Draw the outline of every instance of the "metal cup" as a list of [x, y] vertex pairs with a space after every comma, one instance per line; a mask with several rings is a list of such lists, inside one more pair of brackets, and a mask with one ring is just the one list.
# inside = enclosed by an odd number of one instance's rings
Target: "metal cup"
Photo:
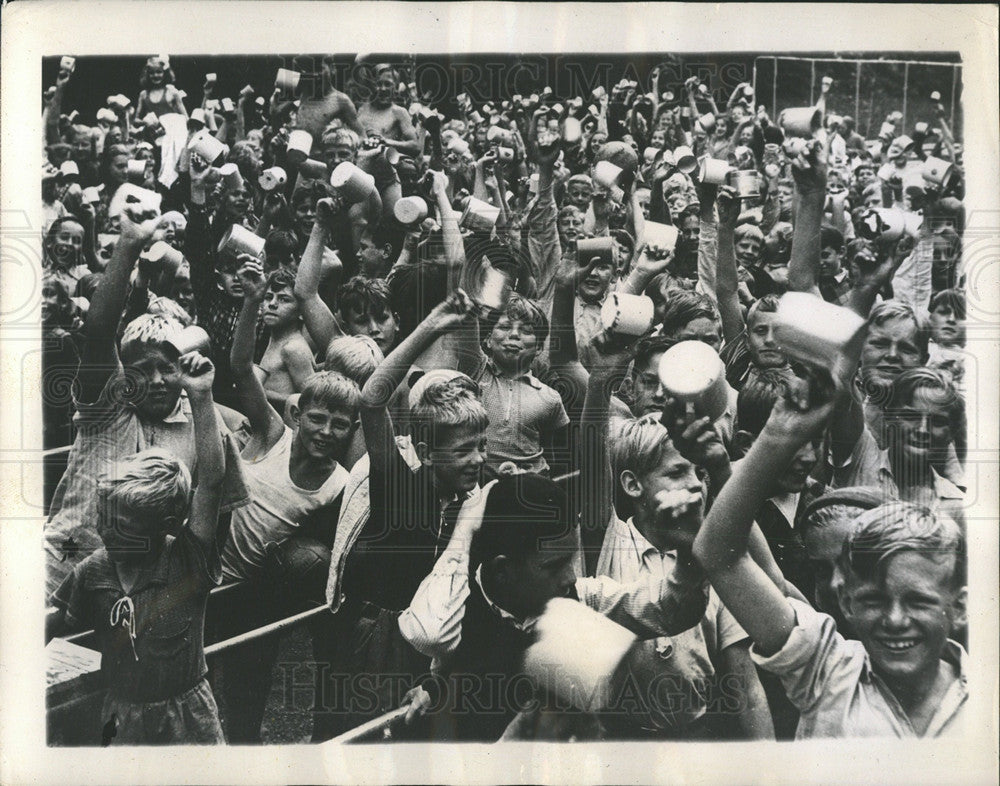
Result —
[[235, 111], [235, 105], [231, 98], [227, 97], [223, 97], [221, 100], [221, 108], [224, 113], [230, 113]]
[[879, 137], [885, 137], [892, 138], [895, 132], [895, 125], [890, 122], [886, 121], [881, 124], [879, 133]]
[[244, 181], [237, 164], [229, 162], [219, 167], [219, 171], [226, 188], [232, 190], [242, 188]]
[[787, 357], [831, 374], [832, 378], [846, 384], [854, 375], [861, 345], [865, 336], [866, 321], [850, 309], [834, 305], [812, 294], [799, 292], [787, 292], [780, 298], [775, 318], [775, 337]]
[[678, 230], [672, 225], [649, 221], [644, 222], [644, 238], [647, 245], [668, 251], [673, 251], [676, 246], [678, 235]]
[[760, 174], [755, 170], [731, 170], [726, 177], [726, 184], [736, 189], [740, 199], [755, 199], [760, 197], [761, 193], [761, 181]]
[[497, 159], [502, 162], [508, 163], [514, 160], [515, 154], [514, 150], [512, 148], [500, 146], [496, 149], [497, 155]]
[[154, 213], [159, 214], [162, 200], [162, 194], [141, 187], [132, 183], [126, 182], [119, 186], [110, 201], [108, 211], [109, 216], [120, 215], [125, 206], [129, 205], [141, 213]]
[[410, 196], [399, 199], [394, 205], [393, 211], [396, 218], [401, 224], [409, 226], [417, 224], [421, 222], [428, 216], [429, 210], [427, 203], [424, 199], [418, 196]]
[[90, 187], [83, 189], [81, 199], [83, 204], [97, 204], [100, 200], [100, 190], [96, 187]]
[[193, 122], [199, 123], [203, 126], [207, 124], [207, 119], [205, 111], [200, 107], [199, 107], [192, 110], [191, 114], [188, 121], [189, 124]]
[[705, 184], [721, 185], [726, 183], [728, 175], [733, 169], [726, 160], [706, 158], [701, 161], [699, 173], [699, 180]]
[[778, 122], [786, 136], [805, 138], [811, 138], [822, 125], [822, 112], [815, 107], [797, 107], [783, 110], [779, 115]]
[[487, 141], [491, 142], [495, 142], [501, 145], [510, 146], [514, 145], [514, 136], [512, 132], [507, 129], [497, 126], [492, 126], [487, 132]]
[[622, 293], [611, 293], [605, 300], [601, 310], [601, 318], [604, 328], [618, 335], [637, 336], [642, 336], [651, 330], [654, 323], [655, 306], [651, 298], [645, 296]]
[[622, 168], [606, 160], [596, 162], [593, 172], [593, 178], [596, 183], [602, 187], [608, 189], [614, 189], [618, 187], [618, 178], [622, 172]]
[[262, 258], [264, 251], [265, 239], [259, 236], [240, 225], [236, 224], [230, 226], [221, 239], [218, 248], [219, 254], [228, 253], [235, 257], [241, 254], [248, 254], [255, 257]]
[[643, 152], [643, 159], [646, 164], [652, 164], [661, 151], [660, 148], [652, 147], [646, 147]]
[[300, 129], [297, 129], [290, 132], [288, 142], [286, 148], [286, 156], [288, 160], [294, 167], [308, 158], [312, 147], [313, 141], [312, 135], [308, 132]]
[[714, 349], [701, 341], [688, 340], [680, 342], [669, 349], [663, 355], [658, 368], [660, 380], [668, 395], [682, 402], [693, 404], [695, 412], [701, 416], [708, 416], [713, 422], [725, 413], [729, 405], [729, 388], [725, 376], [725, 365]]
[[922, 170], [923, 179], [928, 183], [939, 188], [943, 188], [947, 184], [950, 179], [954, 169], [954, 165], [950, 162], [936, 157], [929, 156], [924, 162]]
[[276, 75], [275, 84], [275, 88], [284, 91], [294, 91], [297, 87], [301, 78], [301, 73], [289, 69], [279, 68]]
[[366, 200], [375, 189], [375, 182], [372, 176], [364, 172], [352, 163], [344, 161], [331, 172], [330, 182], [348, 202], [357, 203]]
[[582, 128], [579, 120], [573, 117], [567, 117], [563, 122], [562, 137], [563, 141], [567, 144], [575, 144], [579, 142], [582, 137]]
[[203, 159], [210, 164], [214, 164], [217, 159], [224, 155], [229, 148], [206, 130], [202, 129], [193, 135], [188, 144], [189, 151], [197, 154]]
[[689, 174], [697, 168], [698, 164], [697, 160], [691, 148], [687, 146], [679, 146], [673, 151], [674, 159], [678, 170], [685, 174]]
[[182, 252], [174, 248], [164, 241], [158, 241], [142, 254], [142, 257], [148, 260], [160, 269], [176, 271], [184, 261], [184, 257]]
[[190, 325], [171, 334], [165, 341], [177, 351], [180, 356], [196, 351], [204, 353], [209, 351], [211, 341], [208, 334], [202, 326]]
[[904, 233], [915, 236], [919, 230], [922, 219], [919, 215], [906, 213], [898, 208], [874, 208], [866, 211], [862, 214], [856, 228], [858, 234], [869, 240], [880, 238], [888, 242], [893, 242], [899, 239]]
[[59, 166], [59, 171], [64, 178], [71, 178], [75, 177], [78, 178], [80, 174], [78, 166], [76, 162], [72, 160], [66, 160]]
[[205, 81], [206, 85], [214, 85], [217, 80], [217, 73], [207, 73], [205, 76]]
[[105, 122], [111, 124], [116, 123], [117, 117], [114, 112], [109, 109], [103, 107], [98, 109], [96, 115], [97, 122]]
[[327, 165], [321, 161], [313, 159], [305, 159], [298, 167], [299, 172], [304, 178], [313, 179], [321, 179], [325, 180], [328, 176], [329, 172]]
[[462, 228], [476, 232], [491, 232], [499, 217], [501, 209], [474, 197], [470, 197], [459, 222]]
[[511, 278], [508, 273], [492, 266], [485, 256], [481, 264], [475, 269], [466, 270], [462, 282], [462, 287], [481, 310], [490, 311], [501, 311], [508, 301], [513, 288]]
[[71, 56], [62, 56], [60, 62], [60, 70], [70, 73], [74, 73], [76, 58]]
[[146, 169], [146, 161], [132, 159], [127, 162], [127, 176], [130, 181], [135, 182], [141, 182], [145, 179]]
[[701, 129], [706, 132], [710, 132], [716, 125], [716, 119], [713, 113], [707, 113], [700, 116], [697, 122]]
[[275, 166], [264, 170], [260, 175], [258, 179], [258, 183], [264, 191], [272, 191], [285, 185], [287, 178], [286, 172], [283, 168]]
[[606, 264], [614, 266], [614, 253], [613, 238], [606, 236], [594, 238], [577, 240], [577, 262], [580, 267], [586, 267], [595, 256], [600, 260], [599, 264]]

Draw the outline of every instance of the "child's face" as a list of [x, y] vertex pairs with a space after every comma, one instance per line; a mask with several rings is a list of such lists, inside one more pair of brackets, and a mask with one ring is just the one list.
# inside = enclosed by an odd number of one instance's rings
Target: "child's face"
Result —
[[175, 279], [172, 291], [172, 298], [191, 316], [195, 316], [195, 307], [192, 282], [189, 277], [186, 276]]
[[123, 154], [114, 156], [110, 163], [109, 172], [110, 178], [113, 183], [119, 185], [127, 181], [128, 173], [128, 155]]
[[73, 146], [72, 158], [79, 163], [84, 163], [88, 162], [93, 158], [94, 148], [90, 135], [81, 133], [76, 135]]
[[786, 471], [777, 478], [777, 486], [780, 491], [786, 493], [797, 493], [802, 491], [812, 471], [815, 467], [820, 457], [822, 445], [818, 442], [808, 442], [797, 451]]
[[249, 208], [250, 202], [250, 195], [245, 185], [227, 189], [223, 198], [223, 205], [228, 215], [234, 218], [242, 218], [246, 213]]
[[66, 221], [60, 225], [50, 244], [50, 253], [56, 263], [63, 266], [71, 266], [79, 263], [82, 251], [85, 232], [83, 226], [74, 221]]
[[[844, 585], [844, 578], [838, 562], [843, 546], [850, 534], [855, 516], [861, 512], [859, 509], [836, 507], [843, 514], [833, 518], [826, 517], [820, 526], [811, 526], [804, 529], [803, 540], [815, 578], [814, 602], [820, 611], [830, 614], [835, 617], [840, 617], [839, 594]], [[825, 514], [829, 515], [829, 511], [823, 510]]]
[[690, 340], [700, 341], [707, 344], [717, 351], [719, 351], [722, 341], [721, 327], [715, 320], [704, 317], [698, 317], [680, 328], [672, 337], [678, 342]]
[[296, 202], [294, 208], [296, 225], [299, 235], [303, 237], [308, 237], [311, 233], [315, 218], [315, 205], [314, 201], [311, 197], [307, 196]]
[[649, 514], [655, 514], [659, 506], [657, 495], [666, 492], [685, 491], [689, 493], [702, 495], [702, 506], [692, 506], [681, 516], [685, 519], [697, 518], [696, 522], [683, 521], [679, 519], [672, 520], [677, 527], [690, 523], [699, 523], [703, 514], [704, 490], [702, 482], [697, 475], [695, 465], [680, 455], [672, 445], [666, 450], [660, 465], [654, 470], [638, 477], [641, 487], [639, 495], [635, 500], [637, 508], [645, 511]]
[[358, 245], [357, 254], [360, 266], [360, 272], [367, 277], [372, 278], [384, 277], [387, 273], [386, 267], [387, 255], [382, 247], [377, 244], [370, 235], [366, 234], [361, 237]]
[[[658, 129], [652, 134], [651, 141], [651, 146], [660, 149], [664, 148], [666, 141], [666, 135], [662, 129]], [[661, 119], [661, 125], [662, 123], [662, 117]]]
[[854, 179], [856, 184], [859, 188], [863, 188], [875, 181], [875, 171], [872, 167], [866, 166], [859, 166], [854, 173]]
[[242, 298], [244, 293], [235, 268], [228, 265], [217, 270], [218, 284], [225, 293], [231, 297], [236, 298]]
[[148, 67], [147, 74], [150, 84], [154, 86], [158, 86], [162, 84], [165, 76], [164, 69], [161, 65], [150, 65]]
[[324, 145], [323, 150], [324, 161], [331, 172], [340, 164], [346, 162], [354, 163], [356, 158], [356, 151], [354, 147], [348, 143], [339, 141], [335, 138], [328, 143]]
[[139, 376], [145, 387], [145, 394], [136, 404], [136, 409], [143, 418], [149, 420], [161, 420], [171, 414], [175, 408], [181, 392], [181, 372], [175, 361], [159, 348], [146, 347], [139, 351], [135, 358], [127, 357], [122, 359], [129, 371]]
[[649, 189], [637, 189], [636, 194], [636, 198], [642, 211], [644, 219], [648, 220], [649, 216], [651, 193]]
[[917, 343], [917, 329], [911, 320], [904, 317], [887, 319], [882, 325], [871, 324], [861, 357], [861, 367], [865, 380], [882, 386], [891, 384], [902, 371], [922, 365], [923, 358]]
[[951, 306], [946, 301], [941, 301], [930, 314], [930, 326], [933, 339], [939, 346], [961, 346], [965, 344], [965, 338], [966, 324], [964, 319], [960, 319]]
[[[579, 181], [568, 184], [564, 200], [564, 205], [572, 205], [585, 212], [591, 201], [593, 194], [593, 186], [588, 182]], [[583, 223], [582, 216], [579, 216], [580, 222], [580, 228]]]
[[377, 314], [369, 312], [362, 313], [353, 310], [346, 314], [341, 314], [344, 330], [349, 335], [361, 335], [370, 337], [374, 340], [383, 354], [387, 356], [394, 344], [398, 327], [398, 318], [387, 309]]
[[41, 316], [43, 325], [51, 325], [58, 324], [61, 314], [60, 298], [56, 286], [50, 283], [45, 283], [42, 289]]
[[747, 343], [753, 364], [758, 368], [774, 368], [783, 367], [788, 361], [780, 349], [775, 338], [774, 327], [776, 321], [776, 314], [772, 312], [764, 312], [758, 309], [754, 314], [748, 325]]
[[843, 249], [838, 249], [832, 246], [825, 246], [821, 248], [820, 265], [820, 275], [826, 277], [830, 277], [838, 275], [842, 268]]
[[578, 286], [578, 294], [587, 302], [597, 302], [604, 298], [615, 271], [614, 265], [609, 262], [603, 261], [594, 266]]
[[946, 392], [937, 388], [927, 387], [917, 387], [911, 401], [898, 408], [885, 408], [885, 423], [890, 449], [899, 457], [911, 463], [916, 462], [926, 463], [942, 454], [951, 440], [951, 426], [948, 410], [951, 403]]
[[481, 470], [485, 463], [487, 442], [483, 430], [473, 425], [458, 425], [454, 426], [434, 426], [434, 445], [430, 450], [425, 463], [431, 466], [439, 490], [445, 494], [464, 494], [470, 492], [479, 482]]
[[653, 354], [642, 367], [637, 366], [633, 369], [632, 380], [632, 412], [635, 417], [641, 417], [645, 415], [662, 412], [665, 402], [665, 391], [658, 373], [658, 369], [663, 353], [659, 352]]
[[155, 521], [149, 516], [135, 515], [120, 505], [114, 506], [107, 502], [103, 497], [99, 501], [97, 521], [97, 531], [110, 557], [116, 562], [127, 564], [141, 562], [158, 554], [162, 549], [165, 539], [165, 533], [162, 521]]
[[518, 319], [512, 319], [506, 315], [502, 315], [494, 327], [487, 342], [488, 355], [503, 369], [525, 369], [530, 366], [539, 348], [538, 340], [530, 325]]
[[737, 240], [735, 247], [735, 254], [738, 264], [747, 267], [755, 266], [759, 264], [762, 247], [762, 241], [755, 235], [746, 234]]
[[299, 319], [299, 309], [293, 293], [289, 288], [283, 287], [279, 289], [268, 288], [264, 296], [262, 318], [263, 323], [273, 330], [288, 327], [297, 323]]
[[583, 230], [584, 222], [584, 218], [583, 214], [579, 212], [565, 214], [558, 219], [557, 226], [560, 240], [563, 244], [574, 243], [579, 239]]
[[345, 408], [328, 408], [318, 404], [312, 404], [297, 415], [298, 428], [296, 434], [296, 438], [310, 457], [318, 461], [341, 460], [344, 456], [352, 435], [355, 419], [354, 414]]
[[498, 572], [498, 583], [502, 585], [509, 611], [514, 614], [525, 618], [539, 615], [543, 612], [548, 601], [554, 598], [574, 598], [576, 577], [573, 565], [578, 546], [576, 533], [571, 531], [557, 539], [545, 541], [540, 549], [518, 558], [507, 558]]
[[791, 185], [782, 183], [778, 185], [778, 190], [777, 188], [779, 206], [782, 212], [788, 212], [792, 211], [794, 193], [794, 189]]
[[941, 653], [954, 625], [964, 613], [964, 592], [951, 589], [950, 580], [955, 566], [953, 558], [936, 560], [913, 551], [903, 551], [889, 558], [882, 579], [865, 580], [853, 575], [847, 577], [844, 592], [843, 609], [855, 633], [864, 646], [876, 671], [883, 677], [903, 686], [914, 685], [936, 674]]

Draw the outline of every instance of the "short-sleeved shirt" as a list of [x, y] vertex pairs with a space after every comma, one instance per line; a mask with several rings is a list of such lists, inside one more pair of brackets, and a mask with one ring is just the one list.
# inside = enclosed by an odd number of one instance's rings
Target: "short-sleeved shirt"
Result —
[[[116, 391], [121, 389], [124, 380], [118, 375], [112, 377], [95, 403], [78, 403], [74, 422], [77, 432], [65, 472], [56, 489], [44, 533], [47, 556], [47, 592], [52, 593], [74, 566], [103, 545], [97, 533], [97, 487], [100, 477], [126, 458], [148, 448], [160, 448], [170, 453], [186, 465], [197, 483], [197, 466], [191, 409], [186, 395], [181, 395], [173, 412], [161, 421], [151, 422], [141, 419], [133, 406], [116, 400]], [[239, 447], [233, 434], [223, 424], [222, 432], [226, 458], [226, 470], [222, 511], [226, 512], [249, 502], [239, 455]]]
[[490, 422], [486, 430], [488, 465], [495, 470], [506, 461], [514, 462], [521, 471], [540, 473], [548, 470], [548, 465], [543, 455], [542, 444], [553, 432], [569, 424], [569, 419], [558, 393], [528, 371], [515, 378], [501, 376], [494, 363], [485, 357], [473, 377], [481, 387], [483, 403]]
[[[203, 642], [205, 609], [209, 590], [222, 579], [217, 549], [208, 553], [189, 530], [183, 529], [177, 537], [168, 536], [162, 552], [154, 565], [142, 571], [129, 594], [123, 589], [113, 562], [104, 548], [99, 549], [76, 566], [52, 596], [52, 604], [66, 611], [67, 621], [75, 627], [94, 627], [102, 654], [101, 672], [111, 696], [133, 702], [163, 701], [193, 688], [207, 673]], [[134, 647], [126, 624], [112, 622], [112, 611], [117, 610], [120, 620], [128, 619], [122, 610], [127, 597], [134, 612]]]
[[[784, 646], [771, 657], [761, 656], [751, 648], [752, 658], [760, 667], [779, 676], [789, 698], [801, 713], [796, 739], [823, 737], [886, 737], [909, 738], [918, 736], [896, 697], [873, 669], [868, 655], [861, 642], [847, 639], [837, 632], [833, 618], [815, 610], [807, 604], [787, 598], [796, 616], [796, 624]], [[960, 736], [964, 731], [968, 692], [965, 651], [958, 643], [949, 640], [941, 657], [954, 667], [959, 678], [948, 688], [923, 737]]]
[[[721, 602], [714, 590], [710, 589], [706, 611], [699, 625], [673, 636], [663, 636], [637, 643], [637, 651], [629, 661], [631, 674], [644, 700], [632, 718], [648, 730], [680, 728], [705, 714], [717, 659], [723, 650], [732, 645], [747, 640], [748, 636]], [[638, 531], [630, 518], [627, 522], [613, 516], [602, 546], [596, 574], [608, 576], [623, 584], [629, 584], [647, 576], [659, 580], [673, 572], [677, 557], [675, 551], [661, 552]]]
[[577, 296], [575, 303], [575, 312], [574, 321], [579, 361], [590, 372], [599, 359], [598, 353], [592, 345], [593, 340], [604, 330], [601, 315], [602, 303], [589, 303]]

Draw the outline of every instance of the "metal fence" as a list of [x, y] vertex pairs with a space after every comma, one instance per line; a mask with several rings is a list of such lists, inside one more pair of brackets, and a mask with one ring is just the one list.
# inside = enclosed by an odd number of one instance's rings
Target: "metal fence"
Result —
[[962, 137], [962, 109], [961, 104], [962, 64], [906, 60], [759, 56], [754, 60], [753, 77], [756, 96], [768, 106], [772, 118], [784, 107], [813, 105], [819, 96], [822, 77], [829, 76], [834, 80], [827, 98], [827, 111], [854, 116], [858, 133], [868, 139], [876, 137], [882, 122], [892, 110], [903, 113], [903, 129], [909, 134], [917, 122], [927, 122], [930, 127], [937, 125], [934, 104], [930, 97], [933, 92], [939, 92], [948, 123], [957, 140]]

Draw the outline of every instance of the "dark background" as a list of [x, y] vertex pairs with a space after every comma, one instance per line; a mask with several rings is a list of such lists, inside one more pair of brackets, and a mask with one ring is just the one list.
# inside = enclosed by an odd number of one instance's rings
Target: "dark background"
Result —
[[[904, 111], [907, 132], [921, 119], [935, 125], [929, 93], [938, 90], [956, 137], [961, 135], [961, 65], [956, 54], [919, 52], [857, 53], [769, 53], [762, 55], [744, 53], [591, 55], [585, 54], [535, 55], [494, 54], [457, 56], [431, 55], [405, 59], [397, 55], [372, 55], [369, 62], [398, 62], [415, 75], [419, 90], [432, 94], [429, 102], [447, 115], [454, 113], [454, 96], [466, 91], [476, 103], [504, 100], [516, 93], [529, 94], [550, 85], [558, 99], [579, 95], [586, 99], [598, 83], [608, 88], [624, 77], [637, 80], [645, 93], [649, 88], [649, 74], [656, 65], [661, 65], [660, 91], [671, 89], [680, 97], [683, 80], [694, 74], [709, 82], [721, 106], [740, 81], [756, 81], [757, 96], [774, 116], [775, 109], [812, 104], [818, 96], [821, 77], [829, 74], [835, 80], [828, 102], [828, 111], [855, 115], [861, 135], [874, 137], [884, 117], [893, 110]], [[246, 83], [267, 98], [272, 91], [276, 69], [291, 66], [292, 55], [213, 56], [208, 54], [170, 56], [178, 87], [186, 92], [188, 110], [200, 105], [204, 73], [218, 73], [215, 97], [235, 96]], [[147, 55], [78, 57], [75, 74], [67, 89], [64, 112], [79, 109], [82, 122], [93, 123], [96, 111], [110, 94], [123, 93], [134, 102], [140, 92], [139, 79]], [[332, 56], [337, 87], [344, 88], [352, 69], [353, 55]], [[60, 58], [43, 58], [43, 86], [54, 85]], [[935, 62], [942, 65], [864, 63], [859, 67], [853, 59]], [[840, 58], [840, 62], [808, 62], [809, 58]]]

